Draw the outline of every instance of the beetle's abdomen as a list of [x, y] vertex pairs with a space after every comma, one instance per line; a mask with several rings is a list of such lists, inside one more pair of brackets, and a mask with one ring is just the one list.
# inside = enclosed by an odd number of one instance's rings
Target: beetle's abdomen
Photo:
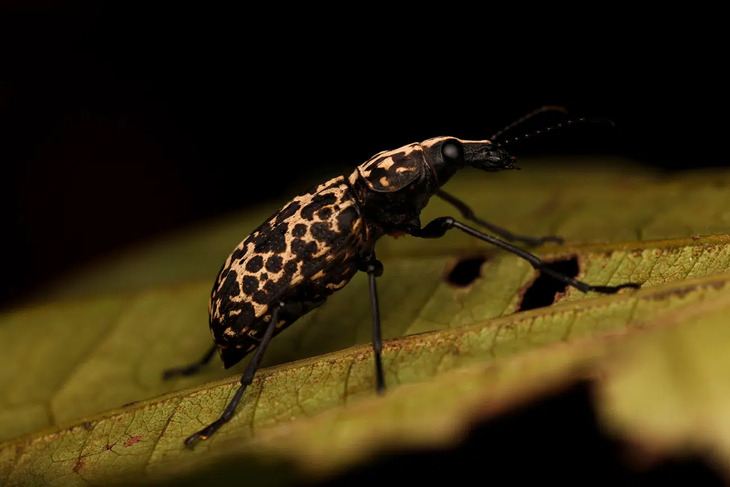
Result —
[[320, 185], [312, 191], [298, 196], [264, 223], [236, 247], [223, 266], [214, 286], [209, 305], [211, 330], [226, 367], [232, 366], [258, 345], [270, 318], [270, 304], [281, 301], [287, 305], [280, 313], [277, 333], [307, 312], [321, 304], [328, 295], [345, 285], [357, 271], [358, 259], [368, 242], [365, 226], [353, 195], [344, 177], [340, 176]]

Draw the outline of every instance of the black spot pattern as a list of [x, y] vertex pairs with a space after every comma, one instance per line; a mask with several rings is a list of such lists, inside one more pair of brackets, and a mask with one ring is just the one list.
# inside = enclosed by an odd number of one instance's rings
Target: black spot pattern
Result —
[[301, 239], [294, 239], [291, 244], [291, 251], [299, 257], [302, 258], [309, 258], [318, 251], [317, 243], [312, 241], [308, 242]]
[[264, 290], [271, 294], [275, 293], [279, 290], [277, 285], [278, 284], [273, 281], [267, 281], [264, 287]]
[[317, 240], [321, 242], [325, 242], [333, 240], [337, 234], [330, 230], [329, 224], [324, 222], [316, 222], [318, 223], [313, 223], [310, 230], [313, 237]]
[[318, 195], [313, 198], [311, 203], [302, 208], [300, 213], [302, 217], [308, 220], [312, 220], [314, 212], [322, 208], [327, 205], [331, 205], [335, 203], [337, 199], [335, 195], [330, 193], [323, 195]]
[[328, 207], [324, 207], [326, 208], [323, 208], [317, 212], [317, 215], [319, 219], [325, 221], [329, 219], [331, 217], [332, 213], [332, 209]]
[[337, 218], [339, 231], [342, 233], [349, 233], [352, 229], [353, 224], [359, 217], [357, 210], [353, 207], [349, 207], [340, 212]]
[[307, 226], [302, 223], [300, 223], [295, 225], [292, 231], [292, 235], [295, 237], [301, 237], [305, 235], [307, 230]]
[[227, 294], [231, 296], [238, 296], [240, 293], [240, 291], [237, 279], [237, 274], [234, 270], [230, 270], [227, 275], [225, 280], [221, 288], [220, 292]]
[[258, 289], [259, 283], [258, 279], [254, 276], [247, 275], [243, 278], [243, 282], [242, 289], [245, 294], [250, 295], [254, 293]]
[[268, 298], [269, 294], [262, 290], [258, 290], [260, 291], [256, 291], [253, 295], [253, 300], [258, 303], [265, 304], [269, 303], [268, 302]]
[[243, 245], [235, 249], [231, 256], [232, 261], [240, 260], [241, 258], [245, 256], [246, 250], [246, 246]]
[[246, 269], [250, 272], [258, 272], [262, 268], [263, 264], [263, 257], [260, 255], [256, 255], [250, 259], [246, 265]]
[[292, 240], [291, 245], [291, 250], [294, 254], [298, 255], [302, 255], [304, 251], [306, 244], [306, 242], [302, 239], [297, 238], [297, 239]]
[[241, 333], [255, 318], [255, 312], [251, 303], [246, 301], [238, 302], [227, 300], [221, 304], [221, 314], [228, 316], [225, 322], [226, 326], [221, 329], [220, 326], [216, 326], [216, 322], [211, 319], [211, 327], [214, 332], [216, 343], [225, 345], [238, 342], [239, 338], [236, 336], [231, 337], [222, 332], [229, 325], [236, 334]]
[[286, 250], [286, 243], [285, 239], [287, 230], [287, 226], [284, 224], [279, 224], [269, 232], [265, 232], [261, 234], [256, 238], [253, 241], [255, 245], [254, 251], [257, 253], [264, 253], [268, 252], [281, 253]]
[[294, 201], [290, 203], [275, 216], [275, 222], [278, 223], [283, 221], [291, 216], [295, 214], [300, 207], [300, 202]]
[[278, 273], [281, 269], [283, 264], [283, 259], [278, 255], [272, 255], [267, 259], [266, 264], [266, 269], [270, 272], [274, 273]]
[[292, 275], [297, 272], [298, 266], [298, 261], [294, 260], [290, 260], [292, 261], [289, 261], [285, 264], [284, 269], [285, 273]]

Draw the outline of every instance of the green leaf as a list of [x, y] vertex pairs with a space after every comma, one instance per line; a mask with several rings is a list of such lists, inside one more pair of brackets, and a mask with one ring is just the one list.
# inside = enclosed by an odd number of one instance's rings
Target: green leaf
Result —
[[[218, 416], [234, 390], [242, 365], [229, 372], [211, 365], [198, 377], [160, 382], [161, 370], [199, 357], [210, 344], [205, 306], [213, 275], [230, 249], [271, 210], [225, 219], [136, 249], [45, 291], [47, 302], [0, 315], [0, 357], [9, 365], [0, 368], [0, 439], [0, 485], [72, 484], [195, 479], [214, 471], [231, 472], [246, 466], [249, 476], [264, 473], [283, 483], [304, 474], [332, 473], [382, 449], [446, 442], [478, 417], [494, 415], [514, 405], [615, 360], [617, 343], [639, 339], [660, 326], [668, 312], [727, 297], [730, 233], [728, 174], [692, 175], [663, 180], [637, 170], [577, 172], [572, 167], [542, 166], [530, 170], [455, 180], [447, 189], [473, 204], [479, 214], [520, 233], [562, 234], [571, 244], [535, 249], [546, 259], [577, 255], [583, 280], [595, 284], [644, 283], [644, 290], [607, 296], [569, 291], [553, 306], [516, 314], [522, 290], [535, 278], [533, 269], [523, 261], [457, 234], [433, 242], [414, 239], [385, 240], [377, 248], [387, 272], [379, 281], [386, 346], [384, 357], [389, 394], [375, 398], [366, 280], [360, 275], [323, 305], [273, 341], [263, 365], [285, 364], [260, 371], [230, 424], [193, 451], [183, 449], [181, 440]], [[481, 278], [466, 288], [456, 288], [443, 278], [459, 258], [477, 254], [487, 257]], [[454, 213], [441, 202], [433, 201], [421, 219]], [[641, 409], [631, 404], [621, 411]]]

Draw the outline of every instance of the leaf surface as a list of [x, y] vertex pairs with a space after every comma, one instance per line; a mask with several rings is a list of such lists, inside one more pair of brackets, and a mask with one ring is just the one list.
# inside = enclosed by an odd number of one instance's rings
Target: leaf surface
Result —
[[[242, 365], [229, 372], [212, 365], [197, 377], [160, 382], [162, 369], [195, 359], [210, 346], [205, 307], [211, 279], [202, 275], [216, 268], [239, 239], [236, 219], [253, 228], [260, 214], [210, 224], [133, 251], [68, 280], [68, 287], [45, 291], [49, 302], [0, 314], [0, 358], [13, 366], [0, 368], [0, 441], [0, 485], [83, 485], [108, 482], [191, 481], [213, 471], [232, 472], [246, 465], [252, 475], [282, 472], [282, 484], [303, 473], [332, 473], [383, 449], [453, 441], [474, 420], [493, 415], [592, 371], [641, 358], [619, 358], [617, 342], [641, 343], [651, 330], [682, 329], [691, 318], [669, 320], [668, 315], [691, 316], [698, 303], [721, 303], [727, 300], [730, 234], [728, 174], [690, 175], [668, 180], [638, 171], [581, 173], [543, 168], [521, 179], [484, 180], [461, 178], [448, 187], [486, 216], [496, 211], [510, 229], [529, 234], [562, 234], [571, 244], [534, 249], [547, 260], [577, 256], [581, 279], [594, 284], [643, 283], [643, 290], [611, 296], [569, 291], [553, 306], [516, 314], [524, 289], [536, 276], [526, 262], [457, 234], [431, 242], [412, 238], [382, 241], [377, 250], [387, 272], [378, 282], [386, 343], [384, 357], [389, 394], [375, 398], [366, 279], [362, 275], [272, 342], [261, 370], [229, 425], [193, 451], [181, 449], [183, 439], [218, 416], [233, 391]], [[641, 405], [605, 399], [601, 406], [619, 434], [629, 436], [639, 428]], [[444, 279], [459, 258], [485, 255], [480, 278], [463, 289]], [[606, 398], [623, 398], [632, 373], [642, 365], [621, 366], [606, 384]], [[443, 202], [433, 201], [421, 220], [452, 213]], [[688, 428], [677, 428], [676, 438], [687, 438]], [[705, 438], [703, 445], [718, 443], [716, 438]], [[190, 269], [179, 264], [194, 261]]]

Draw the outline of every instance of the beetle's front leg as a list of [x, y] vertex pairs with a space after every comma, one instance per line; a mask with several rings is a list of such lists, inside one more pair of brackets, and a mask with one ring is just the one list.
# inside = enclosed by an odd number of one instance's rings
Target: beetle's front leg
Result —
[[511, 241], [519, 241], [533, 246], [540, 245], [546, 242], [550, 242], [563, 243], [563, 238], [556, 236], [552, 236], [534, 237], [518, 235], [513, 233], [508, 230], [479, 218], [468, 205], [456, 197], [440, 189], [436, 194], [445, 201], [452, 205], [459, 210], [463, 217], [484, 227], [505, 239]]
[[550, 268], [535, 255], [500, 239], [481, 232], [450, 217], [441, 217], [435, 219], [422, 228], [409, 233], [414, 236], [425, 238], [438, 238], [444, 235], [450, 229], [455, 228], [467, 234], [508, 251], [526, 260], [536, 269], [550, 276], [583, 292], [592, 291], [609, 294], [613, 294], [624, 288], [639, 288], [640, 284], [628, 283], [615, 286], [603, 286], [591, 285], [555, 271]]

